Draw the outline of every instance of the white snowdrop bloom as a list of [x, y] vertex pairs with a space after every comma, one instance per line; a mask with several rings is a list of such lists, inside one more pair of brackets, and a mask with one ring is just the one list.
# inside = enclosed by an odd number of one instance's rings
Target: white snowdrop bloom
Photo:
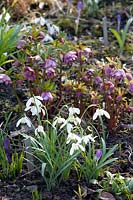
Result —
[[[61, 117], [57, 117], [54, 121], [53, 123], [53, 127], [54, 127], [58, 124], [62, 124], [64, 126], [59, 127], [62, 128], [66, 125], [66, 121], [65, 119]], [[64, 124], [65, 124], [65, 125], [64, 125]]]
[[32, 124], [30, 120], [26, 115], [25, 117], [23, 117], [17, 121], [16, 127], [17, 127], [21, 124], [25, 124], [29, 127], [31, 127]]
[[37, 24], [39, 23], [42, 27], [43, 26], [46, 24], [46, 19], [45, 21], [44, 17], [40, 16], [42, 17], [36, 18], [35, 17], [34, 23]]
[[49, 42], [47, 41], [53, 42], [53, 38], [48, 34], [47, 33], [43, 40], [45, 42]]
[[55, 25], [48, 23], [47, 24], [48, 32], [50, 35], [54, 35], [59, 34], [59, 27]]
[[95, 142], [95, 138], [93, 138], [91, 134], [87, 135], [82, 137], [82, 141], [86, 144], [90, 141]]
[[66, 144], [69, 144], [72, 140], [76, 140], [79, 144], [80, 143], [82, 142], [82, 138], [79, 136], [73, 133], [69, 133], [68, 135]]
[[70, 151], [70, 155], [73, 155], [76, 150], [80, 150], [84, 152], [85, 151], [85, 147], [80, 144], [77, 142], [78, 143], [73, 143], [71, 148]]
[[35, 135], [38, 135], [38, 133], [42, 133], [45, 134], [43, 126], [39, 125], [35, 130]]
[[31, 110], [29, 111], [31, 111], [33, 116], [36, 115], [38, 116], [39, 114], [40, 113], [42, 112], [44, 116], [45, 114], [45, 110], [43, 109], [43, 105], [41, 101], [43, 100], [43, 98], [39, 96], [35, 96], [33, 97], [32, 97], [27, 101], [25, 111]]
[[8, 22], [9, 21], [11, 17], [9, 13], [6, 13], [5, 18], [6, 22]]
[[73, 125], [69, 123], [67, 123], [67, 133], [69, 134], [73, 133], [72, 132]]
[[79, 116], [80, 112], [80, 109], [78, 108], [70, 107], [69, 110], [69, 116], [76, 114], [78, 114]]
[[94, 114], [93, 116], [93, 120], [94, 120], [98, 117], [105, 115], [106, 118], [110, 119], [110, 116], [108, 112], [102, 109], [100, 109], [98, 108]]

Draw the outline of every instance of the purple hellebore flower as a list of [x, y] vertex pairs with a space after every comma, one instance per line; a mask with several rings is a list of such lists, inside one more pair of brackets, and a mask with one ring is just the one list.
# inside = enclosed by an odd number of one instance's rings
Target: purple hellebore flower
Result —
[[46, 72], [45, 72], [47, 77], [50, 78], [50, 79], [55, 77], [56, 75], [55, 71], [51, 66], [50, 68], [46, 68]]
[[112, 73], [112, 68], [107, 66], [104, 68], [104, 72], [106, 77], [110, 77]]
[[99, 148], [96, 152], [96, 158], [99, 159], [101, 158], [102, 154], [102, 150], [100, 149]]
[[57, 64], [53, 59], [46, 59], [44, 63], [44, 67], [45, 69], [50, 68], [54, 68], [58, 65]]
[[21, 49], [21, 48], [26, 46], [26, 41], [24, 40], [19, 40], [17, 44], [17, 48], [20, 49]]
[[87, 56], [88, 54], [91, 58], [93, 54], [91, 49], [87, 47], [83, 49], [84, 56], [85, 54]]
[[44, 101], [49, 102], [47, 101], [52, 101], [53, 100], [53, 96], [52, 96], [51, 92], [47, 91], [49, 92], [44, 92], [41, 94], [41, 98], [42, 97]]
[[95, 71], [94, 69], [88, 69], [86, 73], [87, 76], [91, 76]]
[[131, 73], [126, 73], [126, 77], [130, 82], [133, 78], [133, 77]]
[[101, 77], [100, 76], [96, 76], [98, 77], [95, 77], [94, 81], [96, 85], [101, 84], [103, 82]]
[[5, 74], [0, 74], [0, 83], [5, 83], [7, 85], [12, 83], [12, 82], [9, 76]]
[[76, 60], [77, 60], [78, 57], [76, 52], [74, 51], [70, 51], [64, 55], [64, 63], [67, 64], [72, 62]]
[[125, 71], [122, 69], [117, 69], [119, 70], [115, 70], [112, 74], [112, 77], [116, 79], [122, 79], [123, 80], [126, 76]]
[[25, 66], [24, 69], [24, 76], [27, 80], [32, 81], [35, 79], [35, 71], [31, 68], [27, 66]]
[[128, 88], [130, 93], [133, 94], [133, 79], [132, 79], [129, 84], [129, 87]]
[[82, 10], [83, 6], [83, 5], [82, 1], [78, 1], [77, 6], [77, 10]]
[[21, 64], [21, 62], [17, 60], [18, 61], [13, 62], [12, 65], [12, 66], [17, 67], [19, 67]]

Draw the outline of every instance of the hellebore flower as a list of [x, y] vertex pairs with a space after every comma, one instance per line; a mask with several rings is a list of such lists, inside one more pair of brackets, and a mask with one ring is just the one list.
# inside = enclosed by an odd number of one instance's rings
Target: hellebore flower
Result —
[[45, 69], [50, 68], [54, 68], [58, 65], [57, 64], [53, 59], [46, 59], [44, 63], [44, 67]]
[[7, 85], [12, 83], [10, 77], [8, 75], [4, 74], [0, 74], [0, 83], [5, 83]]
[[117, 69], [119, 70], [115, 70], [112, 74], [112, 77], [116, 79], [122, 79], [123, 80], [126, 76], [125, 71], [122, 69]]
[[88, 69], [86, 72], [87, 77], [88, 76], [90, 76], [96, 71], [94, 69]]
[[96, 159], [99, 160], [101, 158], [102, 154], [102, 150], [100, 149], [99, 148], [96, 152]]
[[10, 142], [8, 138], [6, 137], [4, 140], [4, 148], [6, 155], [7, 158], [9, 163], [11, 163], [12, 159], [11, 160], [10, 147]]
[[47, 102], [50, 101], [54, 100], [53, 99], [53, 97], [51, 93], [52, 92], [43, 92], [41, 95], [42, 99]]
[[96, 76], [98, 77], [95, 77], [94, 81], [96, 85], [101, 84], [103, 82], [101, 77], [100, 76]]
[[24, 76], [27, 80], [32, 81], [35, 79], [35, 71], [31, 68], [27, 66], [25, 66], [24, 69]]
[[26, 46], [26, 41], [24, 40], [19, 40], [17, 44], [17, 48], [20, 49]]
[[77, 53], [74, 51], [70, 51], [64, 55], [64, 63], [67, 64], [72, 62], [76, 60], [77, 60], [78, 56], [77, 58]]
[[55, 70], [51, 67], [49, 68], [47, 68], [45, 72], [47, 77], [50, 78], [50, 79], [55, 77], [56, 75]]
[[111, 77], [112, 72], [112, 68], [107, 66], [104, 68], [105, 77], [106, 76], [107, 77]]
[[129, 88], [128, 86], [129, 92], [133, 94], [133, 79], [132, 79], [129, 84]]
[[126, 77], [130, 82], [133, 78], [133, 77], [131, 73], [126, 73]]
[[94, 114], [93, 116], [93, 120], [94, 120], [98, 117], [105, 115], [106, 118], [110, 119], [110, 116], [108, 112], [102, 109], [100, 109], [98, 108]]
[[89, 48], [87, 47], [83, 49], [84, 56], [85, 55], [87, 55], [92, 56], [93, 54], [92, 55], [92, 50]]

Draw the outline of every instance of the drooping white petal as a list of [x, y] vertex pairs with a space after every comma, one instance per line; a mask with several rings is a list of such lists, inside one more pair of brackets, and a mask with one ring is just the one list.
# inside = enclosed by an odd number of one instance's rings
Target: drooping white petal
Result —
[[110, 119], [110, 114], [106, 111], [104, 109], [104, 114], [106, 117], [106, 118]]
[[26, 116], [24, 117], [23, 117], [20, 119], [18, 121], [16, 125], [17, 128], [20, 124], [27, 124], [28, 127], [32, 127], [30, 126], [32, 125], [30, 119]]
[[43, 126], [39, 125], [35, 130], [35, 135], [38, 135], [38, 133], [44, 133], [45, 134]]
[[80, 109], [78, 108], [70, 107], [69, 110], [69, 115], [80, 114]]

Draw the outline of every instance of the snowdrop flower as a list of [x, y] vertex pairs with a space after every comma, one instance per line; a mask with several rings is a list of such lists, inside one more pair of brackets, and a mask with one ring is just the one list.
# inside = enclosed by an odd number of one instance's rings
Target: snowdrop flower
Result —
[[49, 42], [47, 41], [53, 42], [53, 38], [48, 34], [46, 34], [45, 38], [42, 40], [45, 42]]
[[78, 108], [70, 107], [69, 110], [69, 116], [76, 114], [78, 114], [79, 116], [80, 112], [80, 109]]
[[49, 23], [47, 24], [48, 32], [50, 35], [55, 35], [59, 33], [59, 27], [55, 25], [53, 25]]
[[105, 115], [106, 118], [110, 119], [110, 116], [108, 112], [102, 109], [100, 109], [98, 108], [94, 114], [93, 116], [93, 120], [94, 120], [98, 117]]
[[40, 102], [44, 99], [43, 98], [39, 96], [35, 96], [33, 97], [32, 97], [27, 101], [25, 111], [31, 110], [29, 111], [31, 111], [33, 116], [35, 115], [38, 116], [38, 114], [42, 112], [44, 116], [45, 114], [45, 110], [41, 107], [43, 107], [43, 104]]
[[42, 133], [45, 134], [43, 126], [39, 125], [35, 130], [35, 135], [38, 135], [38, 133]]
[[81, 143], [82, 142], [82, 138], [79, 136], [73, 133], [69, 133], [68, 135], [66, 144], [68, 144], [73, 140], [77, 140], [78, 143]]
[[87, 135], [82, 137], [82, 141], [86, 144], [91, 141], [94, 142], [95, 142], [95, 138], [93, 138], [91, 134]]
[[44, 26], [46, 23], [46, 19], [45, 21], [44, 17], [40, 16], [42, 17], [36, 18], [35, 17], [35, 22], [34, 20], [35, 24], [39, 24], [38, 23], [42, 26]]
[[[56, 124], [63, 124], [63, 126], [60, 127], [60, 129], [63, 128], [66, 125], [66, 120], [64, 118], [58, 117], [54, 120], [54, 122], [53, 122], [53, 127], [55, 127], [56, 126]], [[65, 125], [64, 125], [65, 124]]]
[[73, 143], [71, 148], [70, 151], [70, 155], [73, 155], [76, 150], [80, 150], [84, 152], [85, 151], [85, 147], [81, 145], [81, 144], [77, 142], [78, 143]]
[[32, 124], [30, 120], [26, 115], [25, 117], [23, 117], [20, 119], [18, 121], [16, 125], [17, 128], [20, 124], [25, 124], [29, 127], [31, 127]]

